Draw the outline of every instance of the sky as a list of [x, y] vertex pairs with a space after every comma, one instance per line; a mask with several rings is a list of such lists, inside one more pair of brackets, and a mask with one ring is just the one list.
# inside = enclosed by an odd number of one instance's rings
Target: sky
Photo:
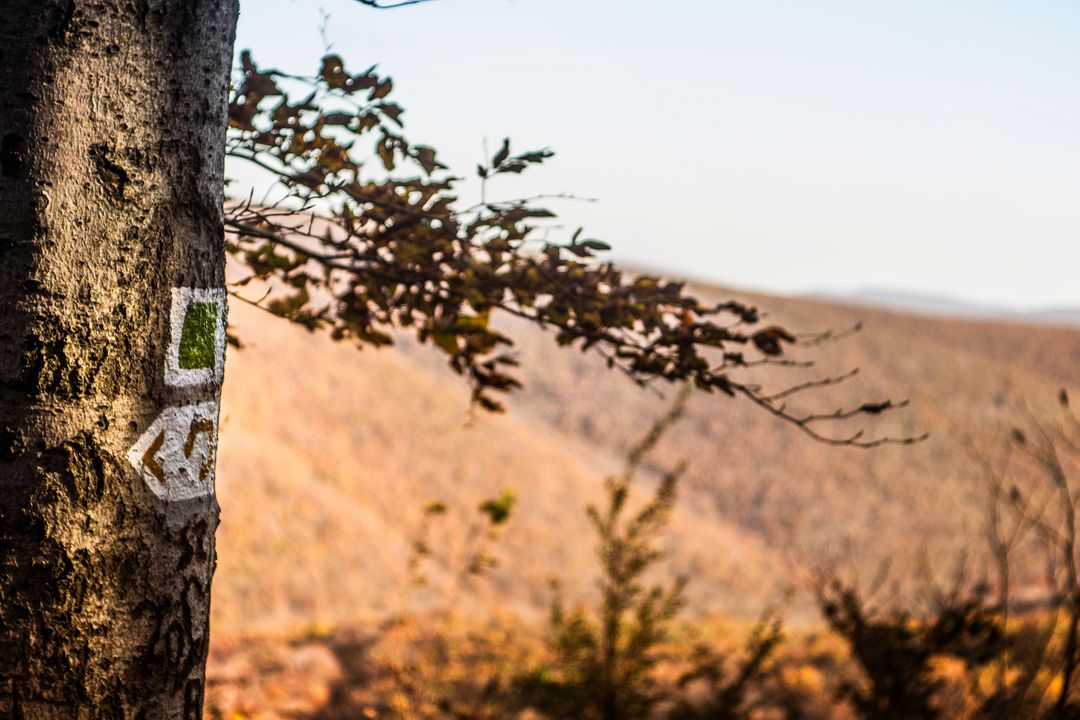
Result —
[[[550, 164], [488, 188], [496, 199], [565, 191], [598, 201], [555, 203], [563, 223], [614, 245], [614, 258], [632, 265], [736, 287], [786, 293], [891, 290], [943, 296], [1017, 310], [1080, 306], [1080, 0], [682, 0], [442, 0], [395, 10], [376, 11], [351, 0], [242, 0], [237, 48], [251, 48], [258, 63], [294, 72], [314, 73], [326, 42], [357, 72], [375, 63], [395, 81], [394, 98], [405, 107], [406, 137], [439, 148], [443, 161], [464, 174], [509, 135], [516, 151], [550, 146], [557, 154]], [[477, 187], [465, 185], [462, 197], [475, 201]]]

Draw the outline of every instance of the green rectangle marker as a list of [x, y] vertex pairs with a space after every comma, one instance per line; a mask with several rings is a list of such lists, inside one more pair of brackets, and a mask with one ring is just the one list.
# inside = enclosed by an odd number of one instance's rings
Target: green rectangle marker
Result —
[[216, 354], [215, 341], [218, 318], [218, 305], [213, 302], [192, 302], [189, 306], [184, 320], [178, 353], [179, 367], [185, 370], [214, 368]]

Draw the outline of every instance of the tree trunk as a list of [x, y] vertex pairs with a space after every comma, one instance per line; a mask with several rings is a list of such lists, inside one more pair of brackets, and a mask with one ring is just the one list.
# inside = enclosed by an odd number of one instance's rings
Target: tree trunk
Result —
[[3, 0], [0, 4], [0, 717], [31, 720], [199, 718], [202, 712], [210, 592], [218, 509], [213, 494], [213, 467], [224, 338], [222, 182], [227, 93], [237, 0]]

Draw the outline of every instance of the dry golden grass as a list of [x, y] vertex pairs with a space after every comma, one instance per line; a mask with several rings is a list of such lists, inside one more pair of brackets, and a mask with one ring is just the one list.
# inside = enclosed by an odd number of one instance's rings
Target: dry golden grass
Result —
[[[518, 505], [498, 550], [503, 565], [465, 600], [471, 608], [498, 606], [534, 618], [547, 602], [546, 580], [561, 575], [571, 599], [590, 589], [593, 547], [581, 508], [598, 494], [603, 475], [617, 467], [627, 444], [660, 414], [668, 400], [640, 390], [589, 355], [563, 350], [527, 327], [510, 327], [520, 342], [527, 383], [506, 417], [470, 416], [465, 386], [422, 347], [358, 352], [245, 307], [234, 307], [231, 320], [248, 348], [230, 355], [222, 417], [218, 488], [222, 512], [214, 603], [215, 627], [229, 631], [291, 627], [299, 623], [377, 620], [401, 609], [409, 547], [428, 501], [445, 501], [452, 508], [433, 538], [452, 566], [476, 502], [509, 487], [518, 494]], [[888, 558], [906, 579], [913, 559], [924, 547], [936, 570], [946, 571], [978, 532], [981, 497], [968, 443], [996, 451], [1022, 399], [1038, 410], [1052, 405], [1056, 390], [1079, 380], [1080, 331], [943, 320], [779, 298], [753, 298], [787, 324], [805, 329], [840, 328], [864, 320], [863, 333], [824, 350], [822, 367], [770, 379], [775, 383], [857, 366], [864, 371], [852, 384], [815, 397], [825, 407], [881, 396], [912, 399], [912, 407], [881, 419], [871, 431], [932, 434], [926, 444], [869, 451], [824, 447], [739, 400], [710, 395], [692, 398], [687, 419], [665, 438], [656, 455], [660, 463], [691, 462], [669, 535], [671, 570], [691, 574], [691, 611], [752, 615], [809, 563], [845, 553], [866, 572]], [[418, 607], [445, 594], [455, 572], [435, 562], [428, 570], [432, 585], [409, 599]]]
[[[399, 611], [408, 583], [405, 571], [410, 544], [428, 501], [446, 501], [452, 510], [434, 537], [449, 559], [457, 556], [477, 501], [512, 487], [519, 504], [496, 553], [504, 563], [462, 600], [467, 608], [500, 607], [534, 620], [548, 603], [547, 579], [561, 577], [572, 600], [591, 588], [592, 542], [581, 508], [600, 493], [603, 474], [617, 468], [628, 444], [662, 411], [668, 401], [638, 389], [590, 355], [558, 349], [544, 336], [515, 324], [509, 328], [520, 341], [527, 388], [511, 401], [508, 416], [470, 416], [465, 386], [422, 347], [357, 351], [237, 305], [231, 319], [247, 348], [229, 355], [218, 474], [222, 519], [213, 609], [215, 630], [227, 632], [276, 629], [314, 622], [375, 621]], [[923, 547], [937, 570], [946, 571], [979, 532], [981, 494], [968, 444], [995, 452], [1022, 399], [1038, 411], [1052, 405], [1057, 389], [1080, 381], [1080, 332], [1000, 323], [937, 320], [802, 300], [751, 297], [779, 320], [800, 329], [842, 328], [862, 319], [865, 332], [821, 352], [822, 367], [770, 379], [774, 384], [857, 366], [864, 371], [852, 384], [817, 395], [824, 407], [882, 396], [912, 399], [911, 409], [885, 416], [869, 430], [902, 433], [932, 432], [931, 440], [912, 448], [889, 447], [871, 451], [824, 447], [744, 403], [716, 395], [693, 398], [687, 419], [666, 438], [656, 454], [661, 465], [685, 458], [691, 463], [668, 538], [671, 571], [688, 573], [691, 613], [753, 615], [805, 568], [839, 554], [867, 573], [889, 558], [896, 567], [902, 591], [917, 591], [921, 581], [910, 568]], [[420, 608], [441, 597], [453, 582], [453, 569], [432, 562], [429, 588], [413, 594], [409, 602]]]
[[[543, 720], [533, 709], [522, 708], [514, 680], [545, 657], [545, 646], [539, 628], [519, 626], [511, 617], [449, 619], [445, 613], [425, 613], [367, 629], [307, 627], [216, 642], [210, 657], [207, 715], [214, 720], [441, 720], [455, 716], [482, 720]], [[836, 634], [817, 628], [791, 630], [775, 655], [766, 664], [758, 693], [765, 693], [770, 707], [751, 712], [751, 717], [770, 720], [786, 717], [775, 707], [781, 694], [790, 699], [799, 717], [811, 720], [851, 720], [857, 715], [839, 693], [843, 683], [865, 684], [868, 680], [853, 663], [847, 646]], [[751, 625], [716, 617], [676, 625], [672, 639], [661, 648], [664, 658], [654, 676], [670, 695], [697, 699], [705, 689], [694, 684], [679, 686], [679, 678], [691, 665], [694, 647], [702, 643], [722, 651], [735, 670]], [[946, 718], [979, 720], [979, 706], [998, 684], [998, 664], [972, 667], [956, 656], [942, 655], [933, 659], [932, 678], [940, 683], [932, 703]], [[1029, 692], [1049, 702], [1061, 683], [1061, 675], [1044, 669]], [[1010, 628], [1044, 627], [1051, 617], [1041, 614], [1010, 621]], [[1017, 681], [1019, 670], [1009, 670], [1010, 683]]]
[[[543, 647], [539, 635], [551, 577], [560, 577], [571, 602], [588, 594], [595, 574], [593, 539], [581, 509], [601, 495], [603, 475], [618, 468], [629, 444], [666, 408], [669, 400], [641, 391], [588, 355], [557, 349], [547, 338], [514, 323], [528, 383], [505, 416], [470, 415], [465, 386], [428, 352], [407, 342], [392, 350], [359, 352], [239, 305], [231, 317], [247, 349], [231, 353], [225, 390], [218, 484], [223, 517], [213, 609], [214, 640], [209, 671], [211, 716], [231, 720], [367, 717], [439, 717], [430, 705], [443, 691], [472, 704], [477, 717], [499, 717], [499, 705], [484, 695], [487, 681], [523, 667]], [[800, 300], [751, 297], [781, 321], [801, 329], [842, 328], [862, 319], [866, 331], [821, 353], [819, 369], [764, 379], [777, 384], [858, 366], [864, 371], [855, 383], [816, 397], [826, 407], [885, 396], [912, 399], [911, 409], [883, 417], [870, 431], [933, 435], [921, 446], [864, 451], [824, 447], [745, 404], [718, 396], [693, 398], [686, 419], [666, 436], [652, 459], [658, 469], [684, 458], [691, 462], [665, 542], [670, 553], [665, 572], [690, 574], [689, 611], [671, 646], [676, 655], [698, 642], [734, 648], [747, 635], [753, 616], [811, 567], [837, 557], [865, 578], [887, 560], [893, 564], [892, 597], [916, 609], [927, 579], [913, 568], [921, 552], [938, 573], [948, 572], [964, 550], [978, 570], [983, 499], [973, 450], [995, 455], [1023, 402], [1037, 415], [1049, 414], [1059, 387], [1076, 388], [1080, 378], [1080, 331], [999, 323], [940, 320]], [[838, 638], [823, 631], [804, 597], [787, 614], [793, 632], [775, 672], [782, 686], [801, 697], [812, 718], [849, 718], [849, 710], [832, 699], [840, 681], [857, 677]], [[462, 584], [456, 580], [477, 502], [511, 487], [519, 496], [513, 517], [492, 550], [502, 563], [488, 577]], [[425, 520], [423, 507], [435, 500], [447, 503], [449, 514], [427, 521], [434, 556], [421, 567], [428, 584], [415, 587], [407, 570], [411, 544]], [[940, 698], [962, 718], [974, 701], [961, 682], [964, 669], [946, 659], [935, 670], [950, 682]], [[454, 615], [439, 614], [452, 597]], [[660, 669], [671, 680], [678, 664]]]
[[[601, 494], [603, 475], [619, 468], [627, 448], [670, 402], [640, 390], [587, 354], [557, 349], [546, 337], [515, 324], [528, 385], [504, 416], [470, 415], [466, 388], [428, 352], [407, 342], [392, 350], [360, 352], [240, 306], [233, 309], [234, 328], [249, 347], [230, 356], [224, 399], [218, 486], [223, 520], [214, 595], [210, 706], [221, 719], [438, 717], [429, 705], [445, 691], [471, 703], [478, 717], [500, 712], [478, 680], [502, 676], [542, 646], [538, 638], [552, 576], [562, 580], [570, 602], [587, 595], [594, 580], [593, 540], [582, 509]], [[1053, 407], [1058, 387], [1075, 388], [1080, 377], [1080, 332], [997, 323], [938, 320], [797, 300], [752, 297], [783, 322], [802, 329], [842, 328], [863, 319], [866, 331], [821, 353], [821, 367], [764, 379], [777, 384], [858, 366], [864, 371], [856, 381], [815, 398], [827, 408], [857, 400], [911, 397], [912, 408], [882, 418], [870, 431], [908, 434], [931, 431], [931, 440], [914, 447], [863, 451], [822, 446], [746, 404], [719, 396], [693, 398], [684, 421], [665, 437], [652, 459], [658, 469], [685, 458], [690, 464], [665, 542], [670, 553], [665, 572], [690, 574], [688, 620], [713, 618], [685, 628], [676, 648], [700, 641], [731, 646], [746, 634], [750, 618], [815, 565], [838, 556], [865, 578], [887, 560], [893, 564], [893, 598], [916, 607], [926, 579], [914, 570], [921, 551], [942, 574], [967, 550], [977, 571], [983, 496], [971, 450], [996, 454], [1023, 401], [1039, 416]], [[853, 672], [835, 638], [821, 632], [805, 598], [796, 600], [787, 621], [797, 634], [784, 650], [781, 683], [806, 700], [814, 718], [849, 716], [832, 698], [838, 682]], [[513, 517], [492, 549], [501, 562], [487, 578], [462, 584], [457, 581], [477, 503], [508, 487], [518, 494]], [[429, 501], [446, 502], [449, 514], [427, 519], [434, 556], [421, 567], [429, 583], [416, 588], [406, 567]], [[962, 716], [972, 701], [957, 681], [941, 699]], [[435, 613], [452, 597], [463, 624], [441, 626]], [[939, 674], [951, 678], [963, 669], [944, 661]]]

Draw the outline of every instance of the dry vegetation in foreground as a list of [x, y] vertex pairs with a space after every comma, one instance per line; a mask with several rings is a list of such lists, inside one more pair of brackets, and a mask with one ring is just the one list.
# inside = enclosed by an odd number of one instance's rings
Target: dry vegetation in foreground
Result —
[[[408, 624], [368, 630], [352, 628], [299, 628], [288, 634], [247, 636], [218, 643], [213, 650], [206, 715], [215, 720], [321, 720], [454, 718], [542, 720], [545, 716], [533, 709], [523, 709], [514, 671], [535, 666], [549, 650], [537, 628], [526, 630], [510, 619], [467, 630], [460, 627], [452, 637], [434, 632], [446, 618], [417, 615]], [[910, 715], [859, 715], [847, 695], [855, 688], [868, 687], [867, 676], [853, 660], [845, 639], [824, 629], [786, 631], [784, 642], [765, 665], [746, 695], [752, 707], [745, 717], [847, 720], [860, 717], [921, 717]], [[673, 628], [673, 638], [660, 648], [664, 658], [655, 671], [661, 688], [704, 708], [709, 696], [708, 679], [679, 686], [679, 679], [700, 662], [702, 645], [727, 658], [729, 675], [736, 673], [752, 628], [720, 618]], [[1036, 717], [1040, 715], [989, 715], [978, 712], [997, 681], [998, 669], [992, 665], [975, 665], [954, 655], [933, 656], [922, 680], [934, 686], [928, 704], [939, 718]], [[1044, 670], [1029, 689], [1029, 697], [1052, 698], [1060, 686], [1060, 676]], [[700, 713], [696, 717], [710, 719], [740, 716]], [[1016, 625], [1012, 636], [1025, 637], [1024, 626]], [[668, 703], [657, 710], [657, 718], [674, 706]], [[437, 659], [452, 647], [452, 661]]]
[[[1080, 670], [1080, 566], [1075, 550], [1078, 525], [1075, 515], [1077, 464], [1067, 458], [1080, 455], [1080, 424], [1062, 392], [1062, 423], [1050, 428], [1030, 418], [1028, 428], [1013, 431], [1013, 447], [1034, 473], [987, 470], [987, 536], [994, 553], [997, 584], [967, 577], [963, 564], [947, 589], [927, 584], [923, 607], [911, 610], [873, 599], [879, 584], [868, 592], [830, 568], [817, 568], [811, 589], [827, 629], [785, 638], [781, 611], [772, 607], [751, 627], [725, 632], [681, 618], [687, 577], [668, 582], [650, 580], [650, 571], [666, 560], [658, 545], [670, 522], [684, 465], [665, 471], [649, 498], [635, 497], [635, 477], [661, 439], [684, 414], [688, 392], [630, 450], [625, 470], [606, 479], [604, 501], [586, 508], [595, 538], [596, 598], [569, 608], [555, 585], [546, 630], [511, 616], [461, 614], [457, 601], [500, 562], [494, 550], [513, 513], [515, 496], [507, 492], [479, 504], [465, 554], [458, 556], [429, 544], [430, 530], [449, 510], [444, 503], [428, 503], [407, 564], [411, 588], [427, 585], [426, 566], [438, 561], [454, 570], [455, 584], [442, 612], [415, 614], [405, 596], [400, 616], [373, 630], [312, 628], [292, 637], [258, 638], [215, 646], [210, 684], [211, 715], [231, 718], [394, 718], [398, 720], [480, 720], [502, 718], [612, 720], [734, 720], [754, 718], [860, 718], [868, 720], [915, 718], [1075, 718], [1080, 712], [1077, 675]], [[1011, 594], [1011, 560], [1027, 545], [1048, 567], [1042, 607], [1033, 612]]]
[[[222, 510], [208, 709], [220, 718], [475, 718], [606, 717], [595, 709], [551, 706], [551, 698], [583, 698], [582, 681], [647, 690], [646, 714], [609, 717], [722, 718], [732, 703], [731, 681], [745, 676], [740, 705], [755, 717], [986, 717], [990, 703], [1017, 702], [1004, 717], [1034, 717], [1055, 706], [1069, 680], [1059, 659], [1075, 651], [1077, 591], [1070, 590], [1065, 553], [1047, 551], [1063, 517], [1043, 512], [1056, 492], [1040, 430], [1056, 413], [1057, 389], [1076, 387], [1080, 332], [994, 323], [938, 320], [776, 298], [767, 301], [793, 327], [843, 327], [863, 318], [868, 330], [834, 347], [827, 372], [861, 365], [861, 388], [838, 388], [837, 403], [861, 393], [913, 398], [911, 412], [891, 419], [903, 434], [930, 428], [932, 440], [913, 448], [855, 452], [826, 449], [734, 402], [693, 396], [679, 425], [643, 459], [628, 490], [632, 512], [664, 488], [666, 471], [688, 461], [654, 547], [665, 556], [641, 581], [671, 590], [684, 575], [691, 581], [659, 618], [643, 685], [565, 664], [598, 627], [595, 558], [585, 504], [603, 507], [610, 494], [597, 479], [616, 475], [632, 443], [671, 402], [620, 382], [587, 356], [549, 351], [540, 339], [523, 334], [524, 367], [536, 369], [506, 417], [469, 416], [466, 396], [421, 349], [357, 353], [240, 307], [234, 314], [239, 334], [252, 347], [231, 356], [224, 408], [219, 488]], [[793, 584], [818, 591], [796, 595], [784, 608], [784, 640], [752, 619]], [[513, 519], [489, 542], [491, 514], [474, 512], [483, 499], [505, 500], [513, 490]], [[551, 625], [549, 579], [562, 581], [563, 625]], [[1006, 548], [1010, 604], [999, 599], [1002, 547]], [[892, 716], [882, 710], [881, 697], [913, 703]], [[890, 557], [889, 580], [864, 587]], [[984, 542], [984, 531], [995, 516], [997, 544]], [[963, 579], [953, 572], [965, 557]]]

